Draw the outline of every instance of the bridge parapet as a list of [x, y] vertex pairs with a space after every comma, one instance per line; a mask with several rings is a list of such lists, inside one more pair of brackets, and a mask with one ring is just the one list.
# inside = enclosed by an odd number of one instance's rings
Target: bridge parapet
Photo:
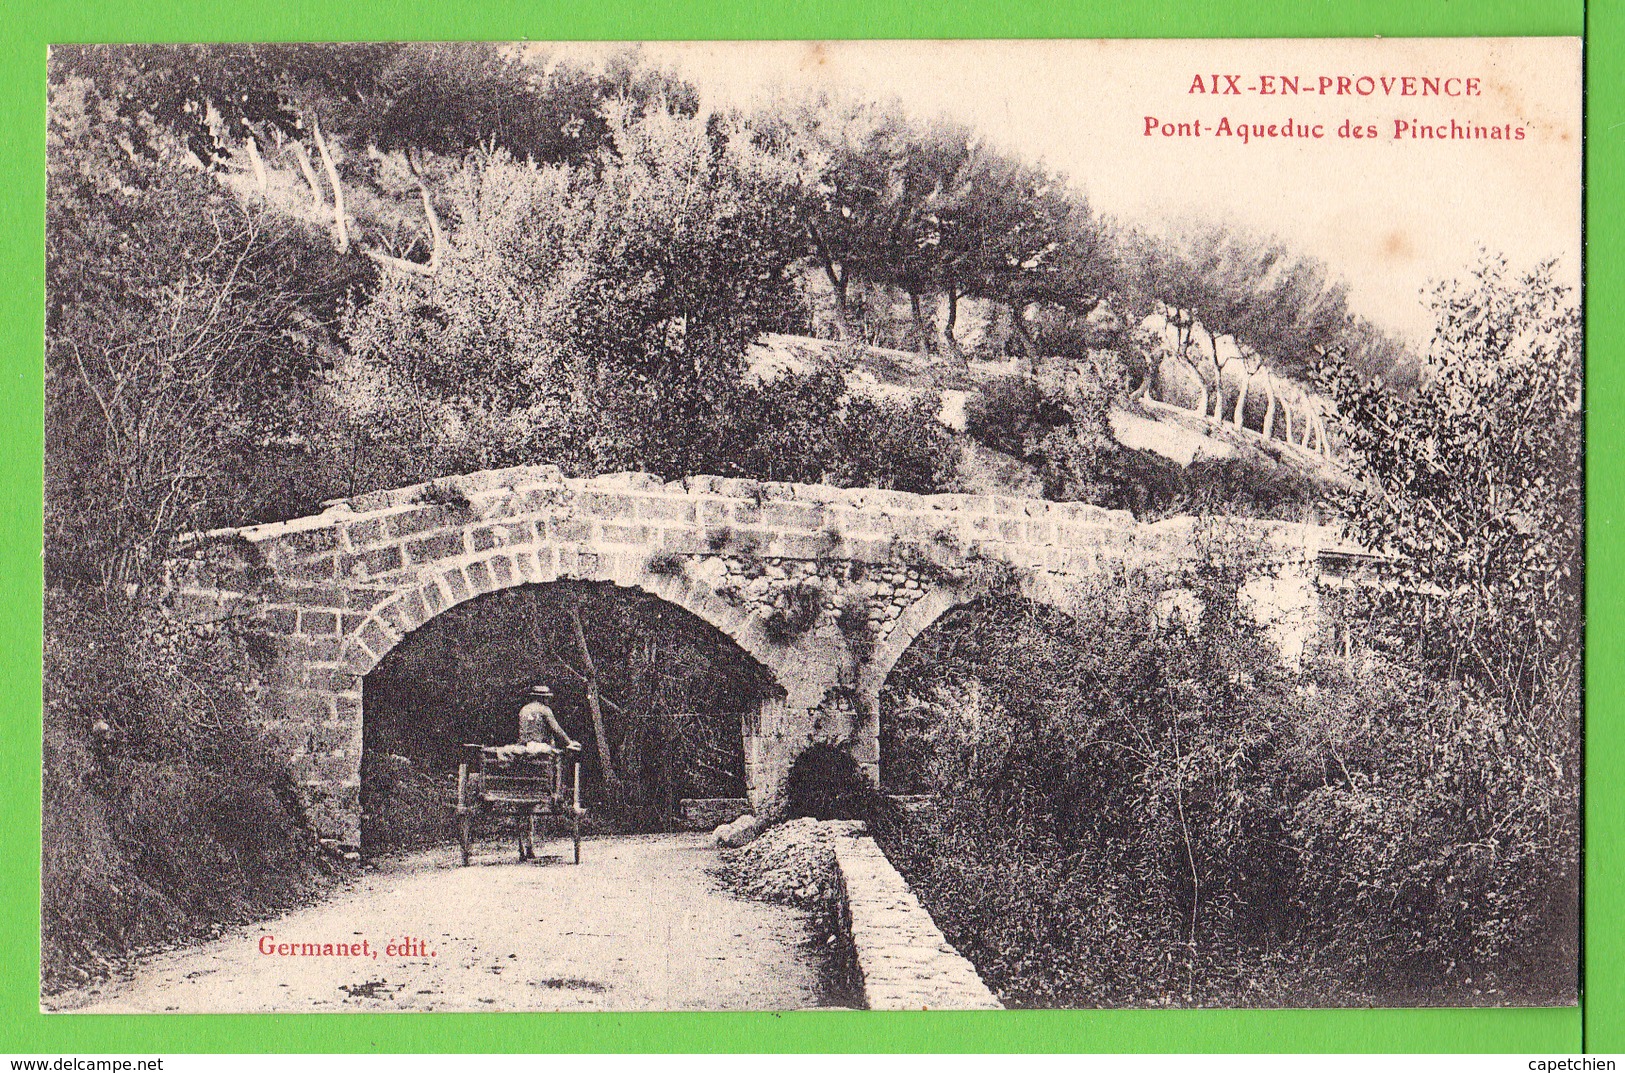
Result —
[[[766, 668], [778, 690], [746, 729], [749, 791], [757, 805], [777, 795], [792, 758], [814, 740], [843, 743], [872, 775], [878, 774], [878, 696], [886, 676], [916, 635], [950, 609], [1000, 585], [1065, 608], [1081, 580], [1105, 571], [1156, 574], [1173, 586], [1213, 538], [1212, 524], [1185, 518], [1141, 525], [1128, 513], [1087, 505], [982, 495], [931, 495], [701, 476], [668, 482], [641, 472], [567, 479], [554, 467], [517, 467], [351, 497], [310, 518], [196, 535], [184, 542], [171, 564], [172, 601], [187, 615], [250, 615], [278, 653], [267, 696], [268, 727], [309, 795], [319, 826], [341, 842], [357, 841], [363, 679], [403, 638], [446, 609], [482, 595], [516, 586], [574, 580], [636, 588], [686, 609], [728, 636]], [[1329, 535], [1318, 527], [1234, 520], [1224, 522], [1226, 540], [1247, 548], [1257, 577], [1288, 580], [1253, 592], [1265, 615], [1281, 584], [1301, 598]]]

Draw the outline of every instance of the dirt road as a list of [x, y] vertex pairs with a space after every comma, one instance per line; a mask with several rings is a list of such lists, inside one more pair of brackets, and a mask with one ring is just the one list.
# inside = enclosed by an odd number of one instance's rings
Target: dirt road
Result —
[[[422, 853], [378, 868], [326, 901], [254, 927], [238, 929], [206, 945], [155, 956], [141, 964], [132, 978], [56, 998], [51, 1007], [86, 1012], [278, 1012], [434, 1010], [792, 1010], [824, 1004], [824, 954], [806, 914], [788, 907], [743, 900], [724, 892], [706, 872], [717, 854], [704, 835], [656, 835], [589, 839], [579, 868], [558, 856], [520, 865], [509, 844], [485, 843], [470, 868], [457, 867], [455, 848]], [[276, 952], [313, 945], [366, 944], [361, 956], [303, 956]], [[569, 854], [568, 843], [549, 843], [538, 852]]]

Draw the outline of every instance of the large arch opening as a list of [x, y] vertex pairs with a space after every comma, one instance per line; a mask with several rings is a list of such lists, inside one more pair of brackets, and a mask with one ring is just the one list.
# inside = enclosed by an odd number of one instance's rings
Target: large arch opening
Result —
[[735, 642], [691, 612], [641, 590], [597, 582], [565, 581], [503, 589], [449, 608], [403, 639], [362, 679], [361, 841], [367, 854], [434, 844], [453, 835], [450, 803], [463, 744], [501, 744], [517, 740], [519, 710], [532, 683], [553, 689], [552, 707], [566, 732], [582, 744], [583, 798], [595, 829], [620, 832], [671, 830], [683, 823], [683, 801], [747, 797], [746, 734], [762, 703], [777, 693], [771, 674]]

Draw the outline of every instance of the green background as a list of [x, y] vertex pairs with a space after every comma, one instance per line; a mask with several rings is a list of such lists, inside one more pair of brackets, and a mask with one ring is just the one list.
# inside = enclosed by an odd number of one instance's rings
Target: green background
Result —
[[[1625, 1052], [1622, 847], [1625, 830], [1618, 776], [1623, 745], [1615, 699], [1625, 678], [1619, 629], [1625, 616], [1625, 570], [1618, 565], [1625, 377], [1613, 363], [1625, 313], [1625, 281], [1613, 226], [1625, 183], [1625, 94], [1617, 72], [1625, 41], [1625, 13], [1616, 1], [1587, 8], [1575, 0], [1336, 0], [1285, 5], [1276, 0], [1165, 0], [1156, 4], [1093, 4], [1088, 1], [826, 0], [818, 4], [785, 0], [614, 0], [600, 5], [492, 0], [397, 2], [386, 0], [263, 0], [245, 5], [206, 0], [104, 0], [83, 3], [12, 1], [0, 9], [0, 388], [0, 728], [0, 878], [0, 1052], [743, 1050], [1575, 1051]], [[941, 37], [1225, 37], [1578, 35], [1588, 30], [1587, 200], [1588, 204], [1589, 604], [1586, 946], [1584, 1010], [1120, 1011], [962, 1013], [277, 1015], [273, 1016], [44, 1016], [38, 1012], [38, 895], [40, 755], [42, 294], [45, 54], [48, 42], [423, 39], [628, 39]]]

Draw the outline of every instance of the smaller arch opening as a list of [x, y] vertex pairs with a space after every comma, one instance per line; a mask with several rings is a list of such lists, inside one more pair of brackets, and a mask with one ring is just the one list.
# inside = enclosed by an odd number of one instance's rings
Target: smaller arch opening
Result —
[[1073, 618], [1066, 612], [1003, 587], [948, 609], [913, 639], [886, 676], [879, 698], [880, 785], [884, 794], [905, 795], [935, 794], [962, 774], [963, 765], [976, 761], [974, 741], [997, 725], [994, 710], [999, 704], [985, 680], [988, 669], [1021, 667], [1022, 699], [1039, 706], [1077, 669], [1076, 651], [1068, 642], [1075, 632]]
[[786, 781], [786, 798], [791, 816], [821, 819], [861, 819], [871, 815], [876, 799], [875, 789], [863, 774], [851, 752], [839, 746], [819, 742], [802, 751], [791, 764]]

